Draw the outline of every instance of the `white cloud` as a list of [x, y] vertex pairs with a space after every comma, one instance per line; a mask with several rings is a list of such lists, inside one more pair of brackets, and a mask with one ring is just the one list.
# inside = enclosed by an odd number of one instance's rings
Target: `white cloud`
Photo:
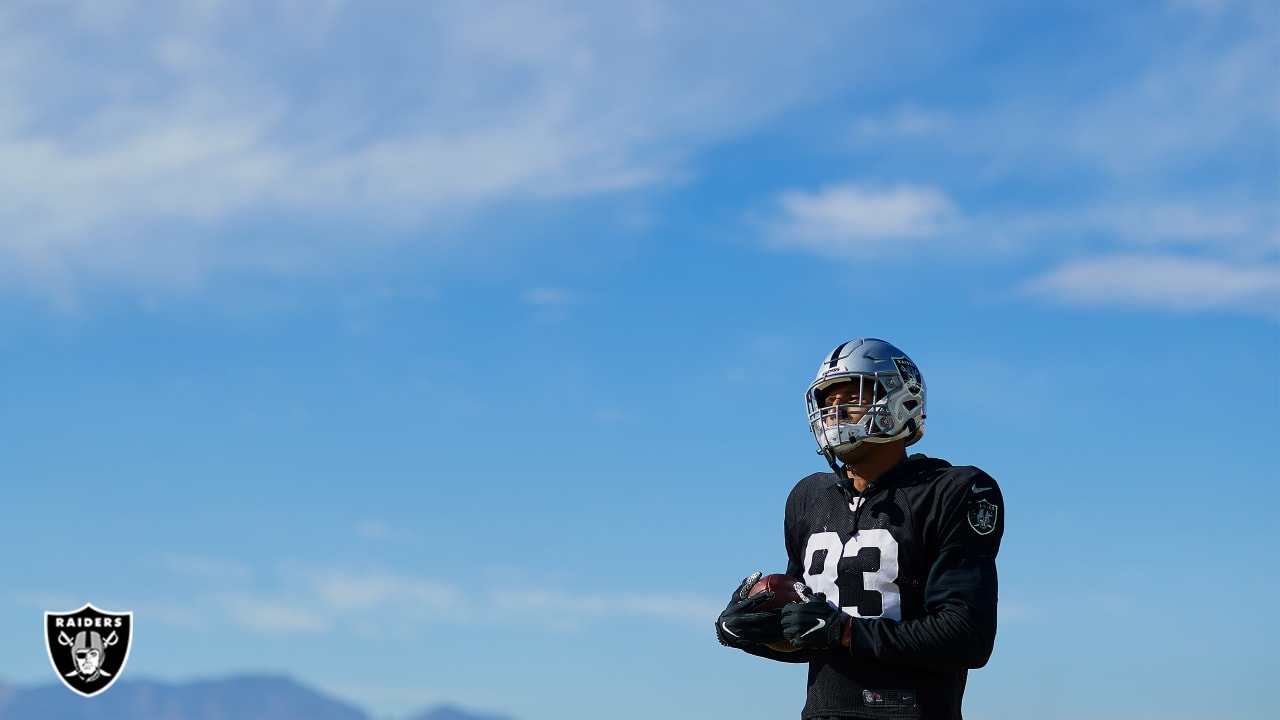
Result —
[[234, 585], [248, 582], [252, 577], [252, 570], [247, 564], [208, 556], [174, 553], [164, 553], [159, 559], [160, 563], [169, 574], [212, 585]]
[[[573, 592], [533, 588], [514, 593], [495, 596], [497, 606], [508, 611], [529, 615], [555, 627], [567, 629], [577, 628], [584, 623], [619, 617], [637, 617], [693, 623], [704, 622], [707, 618], [715, 616], [722, 608], [721, 604], [693, 596], [656, 595], [651, 593], [614, 595], [589, 592]], [[564, 613], [564, 608], [574, 608], [571, 617]]]
[[400, 611], [418, 614], [428, 614], [462, 605], [465, 597], [463, 591], [451, 584], [383, 572], [353, 573], [340, 570], [325, 570], [308, 574], [304, 581], [324, 607], [340, 612], [359, 611], [396, 606]]
[[528, 289], [524, 294], [523, 298], [526, 303], [540, 307], [559, 308], [576, 303], [579, 299], [576, 294], [563, 288], [546, 286]]
[[1070, 224], [1079, 227], [1095, 227], [1113, 234], [1118, 242], [1136, 245], [1201, 247], [1226, 255], [1245, 255], [1271, 254], [1280, 248], [1280, 237], [1275, 233], [1273, 221], [1258, 216], [1257, 210], [1244, 207], [1206, 207], [1198, 203], [1168, 200], [1154, 203], [1132, 203], [1082, 213]]
[[1153, 171], [1212, 159], [1212, 153], [1250, 136], [1252, 128], [1273, 126], [1280, 117], [1275, 108], [1274, 65], [1276, 58], [1274, 44], [1245, 42], [1219, 53], [1190, 55], [1171, 58], [1169, 65], [1157, 65], [1111, 86], [1109, 90], [1073, 114], [1074, 127], [1063, 128], [1066, 149], [1080, 153], [1119, 177], [1145, 175]]
[[1172, 8], [1180, 10], [1190, 10], [1211, 15], [1216, 15], [1224, 11], [1231, 0], [1171, 0], [1170, 5]]
[[562, 288], [550, 286], [542, 286], [528, 289], [523, 293], [522, 300], [534, 310], [530, 318], [535, 322], [541, 324], [551, 324], [563, 322], [570, 316], [570, 312], [573, 307], [581, 304], [583, 297], [575, 292]]
[[1026, 252], [1043, 251], [1108, 254], [1131, 254], [1136, 252], [1181, 253], [1242, 265], [1280, 257], [1279, 205], [1273, 208], [1253, 206], [1246, 202], [1215, 202], [1205, 199], [1164, 198], [1112, 201], [1064, 210], [1035, 210], [971, 218], [969, 226], [972, 235], [988, 239], [1001, 238]]
[[415, 539], [412, 532], [392, 527], [384, 522], [372, 519], [361, 522], [356, 526], [355, 531], [358, 536], [370, 540], [403, 542]]
[[877, 189], [850, 184], [828, 186], [814, 192], [795, 190], [784, 192], [777, 197], [778, 219], [771, 228], [774, 246], [805, 250], [823, 255], [846, 256], [866, 250], [934, 237], [954, 230], [960, 225], [960, 215], [953, 201], [943, 191], [930, 187], [904, 185], [886, 189]]
[[1013, 250], [1023, 258], [1074, 247], [1078, 257], [1021, 283], [1019, 292], [1063, 305], [1138, 308], [1172, 312], [1205, 311], [1242, 312], [1280, 318], [1280, 236], [1275, 231], [1275, 212], [1243, 204], [1208, 206], [1204, 201], [1167, 200], [1110, 204], [1069, 213], [1036, 212], [963, 218], [947, 195], [934, 188], [908, 186], [876, 191], [857, 185], [835, 185], [814, 192], [790, 191], [777, 198], [780, 219], [772, 227], [772, 245], [845, 260], [871, 256], [883, 261], [885, 249], [927, 243], [936, 251], [941, 243], [971, 251], [1004, 249], [1000, 254], [967, 252], [970, 258], [1005, 257]]
[[321, 632], [331, 627], [331, 619], [298, 602], [278, 601], [256, 597], [241, 593], [223, 593], [212, 598], [213, 605], [235, 625], [253, 631], [271, 635]]
[[965, 159], [968, 171], [983, 178], [1019, 176], [1058, 183], [1084, 172], [1106, 196], [1133, 195], [1190, 185], [1199, 190], [1233, 187], [1261, 200], [1260, 188], [1251, 182], [1263, 164], [1254, 165], [1243, 158], [1275, 155], [1275, 130], [1280, 120], [1275, 68], [1280, 56], [1280, 35], [1275, 32], [1278, 5], [1266, 0], [1228, 1], [1190, 0], [1140, 12], [1105, 13], [1083, 31], [1092, 34], [1096, 51], [1078, 52], [1078, 45], [1064, 44], [1055, 52], [1036, 53], [1034, 63], [1007, 61], [987, 78], [992, 93], [962, 107], [948, 108], [949, 122], [935, 150], [946, 160]]
[[[682, 179], [686, 157], [701, 146], [744, 131], [800, 100], [842, 83], [837, 73], [799, 72], [863, 31], [849, 23], [862, 11], [832, 10], [820, 16], [782, 11], [768, 1], [687, 5], [626, 2], [448, 2], [399, 6], [271, 0], [261, 3], [140, 3], [102, 0], [58, 3], [15, 2], [0, 11], [0, 233], [0, 283], [71, 294], [88, 279], [184, 288], [223, 268], [287, 272], [362, 248], [386, 229], [418, 228], [440, 216], [506, 200], [584, 196]], [[283, 217], [292, 229], [236, 241], [227, 223]], [[336, 218], [355, 218], [368, 231], [340, 242], [313, 240]]]
[[1235, 310], [1280, 316], [1280, 265], [1273, 262], [1246, 265], [1176, 256], [1116, 255], [1087, 259], [1067, 263], [1027, 282], [1023, 287], [1024, 292], [1065, 304], [1091, 306], [1109, 305], [1182, 311], [1213, 310]]
[[1020, 283], [1020, 291], [1055, 303], [1078, 306], [1142, 308], [1167, 311], [1227, 311], [1280, 316], [1280, 234], [1276, 230], [1276, 208], [1258, 208], [1245, 203], [1221, 203], [1172, 199], [1110, 203], [1069, 212], [1035, 211], [963, 216], [940, 189], [907, 186], [885, 191], [868, 190], [858, 185], [836, 185], [814, 192], [790, 191], [777, 198], [778, 218], [770, 229], [772, 246], [843, 260], [891, 261], [895, 251], [910, 246], [912, 260], [936, 261], [946, 249], [962, 254], [968, 263], [1009, 264], [1051, 254], [1072, 253], [1077, 258]]
[[922, 109], [908, 106], [898, 108], [882, 116], [872, 116], [863, 118], [854, 125], [854, 133], [860, 142], [876, 142], [888, 137], [902, 137], [913, 138], [945, 130], [951, 122], [950, 116], [945, 112]]
[[[249, 631], [268, 635], [319, 634], [339, 627], [374, 634], [434, 623], [445, 617], [449, 623], [487, 622], [504, 613], [528, 627], [540, 626], [551, 631], [579, 631], [583, 626], [613, 618], [639, 618], [682, 623], [701, 622], [717, 613], [719, 604], [701, 597], [627, 592], [611, 593], [585, 588], [571, 592], [530, 582], [528, 573], [506, 570], [485, 581], [444, 580], [381, 569], [354, 570], [346, 567], [278, 567], [274, 572], [253, 574], [243, 565], [210, 558], [167, 556], [161, 560], [169, 568], [179, 567], [194, 592], [187, 594], [177, 587], [183, 601], [173, 604], [158, 603], [145, 611], [164, 622], [184, 627], [224, 622]], [[565, 622], [565, 607], [574, 607], [572, 622]]]

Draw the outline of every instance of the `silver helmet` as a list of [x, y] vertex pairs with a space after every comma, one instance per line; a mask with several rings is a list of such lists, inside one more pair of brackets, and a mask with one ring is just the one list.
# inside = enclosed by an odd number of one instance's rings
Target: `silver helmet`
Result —
[[[822, 363], [806, 394], [809, 424], [818, 445], [818, 450], [834, 467], [837, 457], [852, 450], [865, 442], [882, 443], [905, 438], [908, 446], [918, 441], [924, 433], [926, 390], [923, 378], [913, 361], [902, 351], [890, 343], [874, 338], [849, 340], [835, 348]], [[840, 383], [857, 384], [846, 389], [854, 402], [824, 407], [824, 399]]]

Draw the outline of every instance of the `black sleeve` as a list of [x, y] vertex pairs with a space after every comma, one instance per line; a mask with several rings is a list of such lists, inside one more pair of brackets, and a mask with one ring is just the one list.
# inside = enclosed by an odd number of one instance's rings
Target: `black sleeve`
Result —
[[930, 669], [978, 668], [986, 664], [993, 648], [996, 631], [997, 577], [995, 560], [1004, 526], [1004, 507], [999, 488], [989, 476], [979, 471], [958, 483], [946, 501], [939, 541], [941, 548], [930, 568], [924, 594], [925, 616], [900, 622], [879, 618], [854, 618], [851, 630], [850, 652], [854, 657], [871, 658], [890, 663]]

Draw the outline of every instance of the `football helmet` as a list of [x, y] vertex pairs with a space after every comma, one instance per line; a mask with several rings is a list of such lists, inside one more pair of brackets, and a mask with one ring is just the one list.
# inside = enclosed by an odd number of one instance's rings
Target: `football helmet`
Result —
[[[837, 458], [865, 442], [882, 443], [905, 438], [907, 446], [916, 443], [923, 435], [926, 405], [926, 391], [923, 377], [914, 363], [905, 353], [893, 345], [880, 339], [865, 338], [848, 341], [835, 348], [824, 360], [806, 393], [809, 424], [821, 454], [835, 467]], [[840, 403], [824, 407], [827, 396], [840, 389]], [[848, 382], [848, 387], [835, 387]]]

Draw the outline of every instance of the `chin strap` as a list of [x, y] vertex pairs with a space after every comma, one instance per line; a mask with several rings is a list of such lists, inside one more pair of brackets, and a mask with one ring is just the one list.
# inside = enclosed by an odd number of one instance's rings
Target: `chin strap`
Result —
[[821, 452], [838, 478], [843, 479], [847, 477], [847, 474], [840, 465], [833, 450], [828, 449]]

